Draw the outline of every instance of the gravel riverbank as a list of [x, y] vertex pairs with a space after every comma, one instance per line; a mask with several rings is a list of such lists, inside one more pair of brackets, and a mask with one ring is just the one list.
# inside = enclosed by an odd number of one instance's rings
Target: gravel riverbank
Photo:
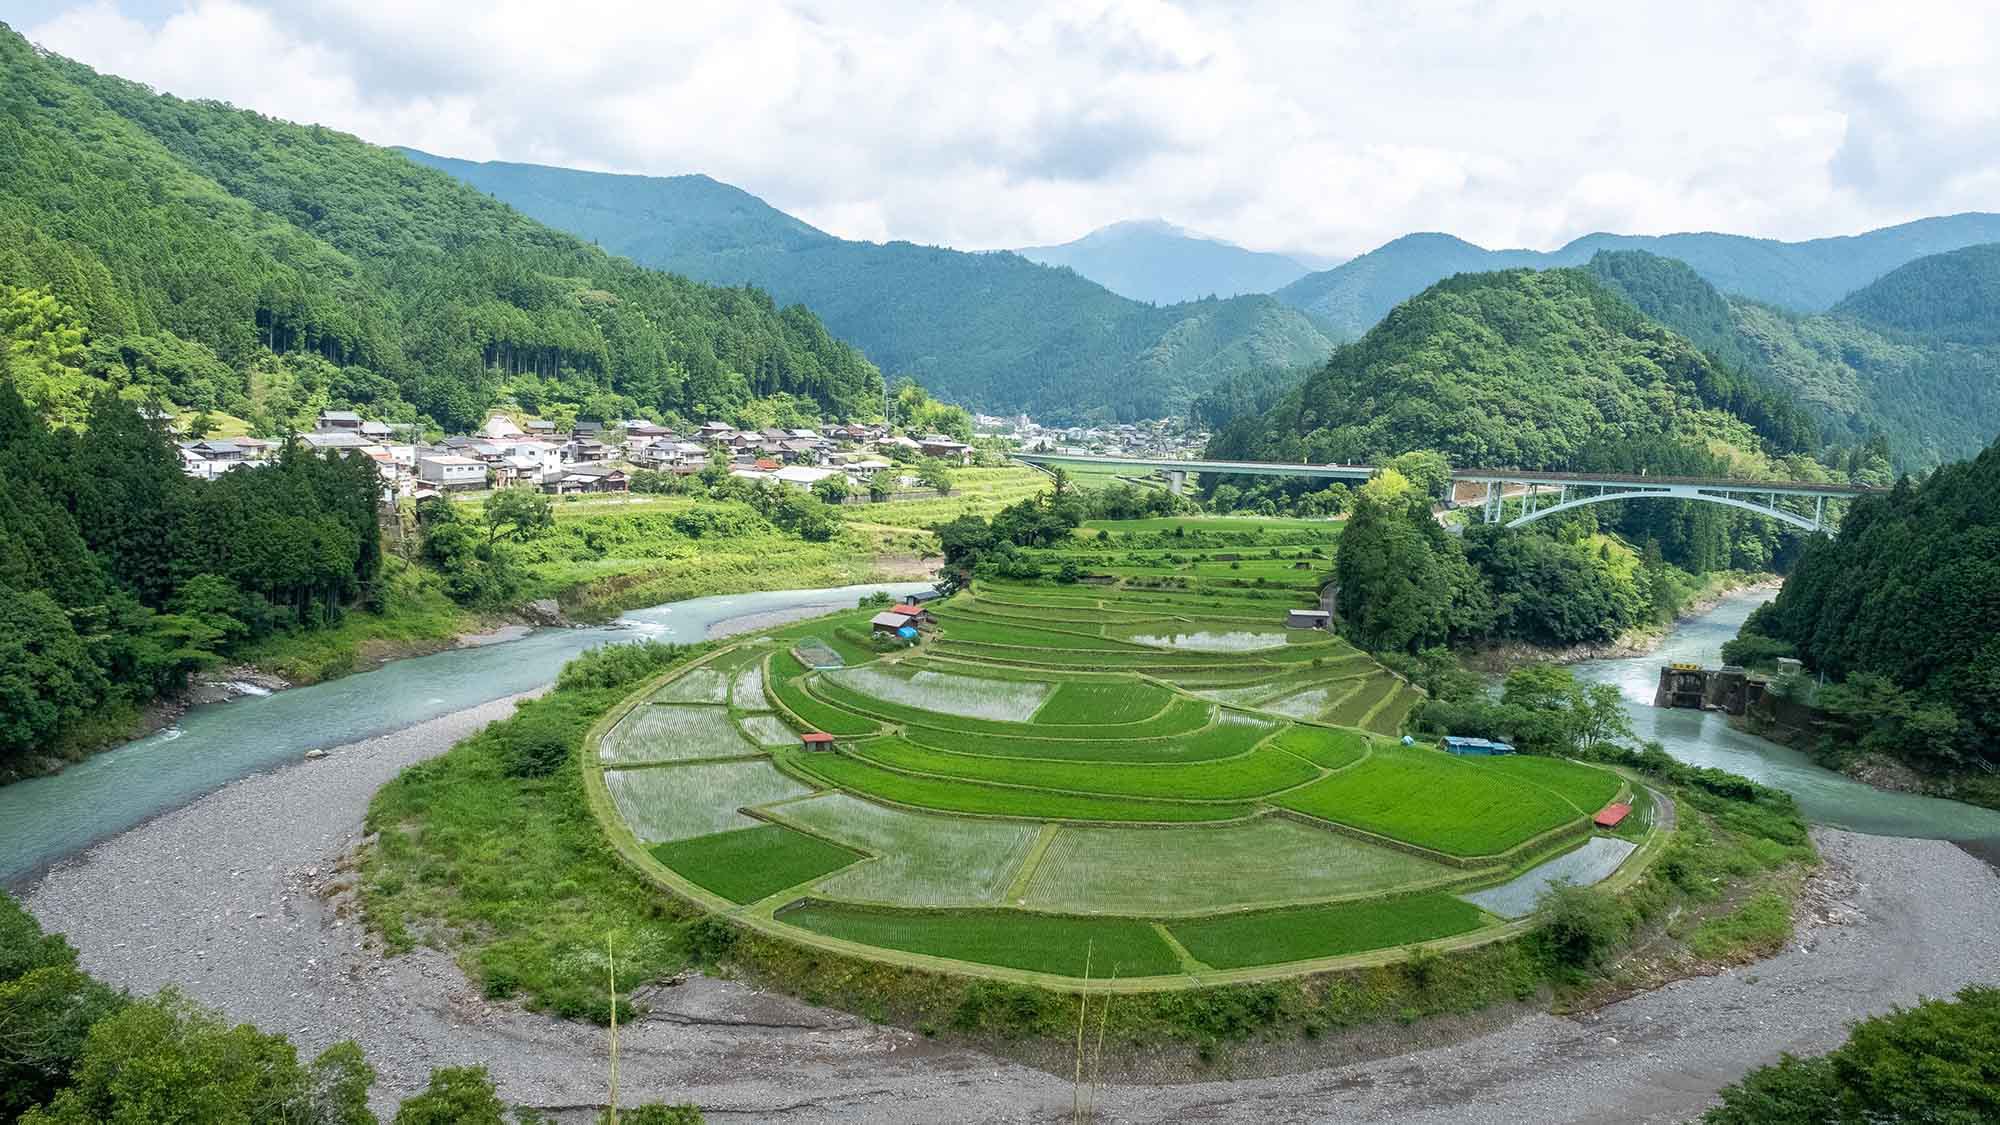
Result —
[[[93, 974], [142, 992], [173, 983], [235, 1018], [289, 1033], [306, 1052], [355, 1037], [379, 1072], [378, 1109], [419, 1088], [434, 1066], [486, 1063], [507, 1099], [585, 1121], [602, 1098], [604, 1033], [485, 1002], [446, 956], [426, 951], [385, 962], [325, 894], [355, 843], [372, 792], [399, 771], [510, 711], [517, 695], [331, 751], [328, 757], [245, 778], [56, 866], [26, 897], [45, 925], [70, 935]], [[1365, 1062], [1343, 1062], [1331, 1045], [1301, 1073], [1245, 1081], [1114, 1087], [1099, 1095], [1100, 1121], [1678, 1122], [1701, 1110], [1716, 1088], [1782, 1051], [1815, 1052], [1838, 1043], [1849, 1020], [2000, 975], [2000, 877], [1982, 861], [1948, 843], [1815, 832], [1828, 863], [1811, 896], [1819, 918], [1779, 957], [1718, 976], [1685, 981], [1576, 1018], [1535, 1015], [1464, 1043]], [[697, 1100], [715, 1120], [829, 1122], [1066, 1121], [1070, 1088], [1054, 1076], [728, 982], [697, 978], [652, 997], [653, 1013], [621, 1036], [624, 1100]]]

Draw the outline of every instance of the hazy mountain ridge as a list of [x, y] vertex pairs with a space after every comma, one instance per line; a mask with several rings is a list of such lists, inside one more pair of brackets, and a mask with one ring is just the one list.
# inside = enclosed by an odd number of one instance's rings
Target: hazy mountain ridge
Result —
[[1282, 253], [1253, 251], [1155, 219], [1115, 223], [1063, 244], [1021, 248], [1014, 252], [1041, 264], [1067, 267], [1119, 294], [1136, 300], [1168, 304], [1207, 297], [1270, 293], [1310, 272], [1307, 266]]

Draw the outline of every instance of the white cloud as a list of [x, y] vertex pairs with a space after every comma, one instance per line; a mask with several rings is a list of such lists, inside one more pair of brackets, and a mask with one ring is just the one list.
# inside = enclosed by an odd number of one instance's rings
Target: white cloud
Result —
[[188, 97], [205, 97], [450, 155], [660, 174], [704, 171], [841, 235], [987, 247], [1058, 242], [1117, 219], [1158, 216], [1250, 246], [1349, 255], [1411, 230], [1445, 230], [1488, 245], [1549, 247], [1596, 229], [1643, 233], [1706, 228], [1793, 238], [1854, 231], [1932, 213], [1995, 207], [2000, 171], [2000, 31], [1989, 5], [1627, 4], [1429, 0], [1405, 4], [1127, 0], [1002, 4], [746, 0], [726, 5], [573, 0], [569, 3], [196, 0], [163, 17], [153, 1], [99, 0], [29, 26], [31, 39], [97, 67]]

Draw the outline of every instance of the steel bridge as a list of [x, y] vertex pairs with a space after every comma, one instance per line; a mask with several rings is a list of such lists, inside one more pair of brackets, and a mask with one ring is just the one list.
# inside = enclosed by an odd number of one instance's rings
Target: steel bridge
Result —
[[[1504, 469], [1463, 469], [1452, 471], [1453, 483], [1484, 486], [1479, 502], [1487, 522], [1500, 522], [1509, 501], [1518, 501], [1522, 510], [1506, 524], [1515, 528], [1560, 512], [1594, 504], [1633, 499], [1658, 498], [1707, 502], [1756, 513], [1813, 533], [1830, 529], [1825, 501], [1851, 499], [1882, 490], [1867, 487], [1806, 482], [1760, 482], [1728, 479], [1552, 472]], [[1191, 473], [1298, 477], [1355, 482], [1367, 480], [1376, 470], [1374, 466], [1213, 460], [1128, 458], [1103, 455], [1022, 452], [1011, 455], [1017, 460], [1046, 469], [1058, 466], [1126, 467], [1164, 473], [1172, 492], [1181, 494]]]

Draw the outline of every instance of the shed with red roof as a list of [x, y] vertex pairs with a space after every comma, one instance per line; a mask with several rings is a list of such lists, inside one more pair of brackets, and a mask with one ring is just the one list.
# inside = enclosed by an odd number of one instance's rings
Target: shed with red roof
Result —
[[815, 731], [803, 733], [800, 737], [801, 744], [805, 749], [826, 751], [834, 749], [834, 736], [829, 733]]
[[1613, 803], [1601, 810], [1593, 819], [1593, 823], [1600, 828], [1613, 828], [1620, 824], [1631, 811], [1631, 806], [1626, 803]]

